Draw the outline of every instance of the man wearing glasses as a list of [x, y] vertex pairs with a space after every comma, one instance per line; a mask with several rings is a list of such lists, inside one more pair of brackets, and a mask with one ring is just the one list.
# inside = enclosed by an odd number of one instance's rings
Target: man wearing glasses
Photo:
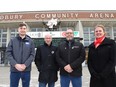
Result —
[[60, 81], [61, 87], [69, 87], [70, 81], [72, 82], [72, 86], [75, 87], [82, 87], [82, 64], [85, 59], [85, 53], [84, 46], [81, 44], [83, 43], [77, 42], [74, 40], [73, 30], [71, 29], [67, 29], [66, 34], [66, 38], [65, 42], [59, 45], [56, 55], [57, 56], [56, 59], [60, 67]]

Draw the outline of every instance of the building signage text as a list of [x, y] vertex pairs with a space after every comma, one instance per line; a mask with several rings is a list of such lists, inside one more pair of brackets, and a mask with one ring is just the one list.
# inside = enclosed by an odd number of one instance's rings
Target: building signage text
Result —
[[35, 18], [78, 18], [78, 13], [55, 13], [53, 14], [35, 14]]
[[113, 13], [108, 14], [110, 13], [91, 13], [90, 16], [90, 18], [114, 18], [115, 17]]
[[23, 15], [0, 15], [0, 20], [18, 20], [22, 19]]
[[10, 21], [17, 20], [15, 21], [19, 20], [23, 20], [28, 21], [26, 20], [30, 21], [28, 20], [34, 20], [32, 21], [37, 20], [48, 20], [52, 18], [55, 18], [63, 20], [73, 19], [71, 20], [76, 19], [100, 19], [98, 18], [103, 19], [114, 19], [115, 18], [116, 20], [116, 12], [80, 12], [74, 11], [76, 12], [40, 12], [30, 13], [32, 12], [28, 13], [22, 13], [14, 14], [16, 13], [10, 14], [0, 14], [0, 21]]

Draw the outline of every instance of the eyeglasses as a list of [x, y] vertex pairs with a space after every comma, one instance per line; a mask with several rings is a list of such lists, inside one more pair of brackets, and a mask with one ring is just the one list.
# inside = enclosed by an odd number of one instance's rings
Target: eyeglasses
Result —
[[74, 34], [71, 32], [66, 32], [66, 34]]

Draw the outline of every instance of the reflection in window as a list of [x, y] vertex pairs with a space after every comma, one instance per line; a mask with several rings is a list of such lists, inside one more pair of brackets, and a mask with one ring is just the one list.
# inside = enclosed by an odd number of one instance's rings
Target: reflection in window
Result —
[[11, 34], [11, 38], [15, 37], [16, 35], [15, 34]]
[[89, 46], [94, 40], [94, 27], [84, 27], [84, 31], [83, 29], [84, 35], [84, 46]]
[[34, 31], [36, 31], [36, 28], [31, 28], [32, 33]]
[[106, 37], [110, 38], [112, 35], [112, 31], [110, 27], [106, 27]]
[[36, 31], [43, 31], [43, 28], [36, 28]]
[[11, 29], [11, 33], [16, 31], [16, 29]]
[[3, 29], [2, 28], [3, 32], [7, 32], [7, 29]]
[[2, 39], [2, 42], [6, 42], [6, 39]]
[[6, 38], [7, 35], [6, 34], [2, 34], [2, 37], [5, 38]]
[[11, 30], [11, 38], [15, 37], [16, 36], [18, 31], [17, 30], [16, 28], [12, 29]]
[[42, 31], [43, 31], [43, 28], [31, 28], [31, 32]]
[[116, 27], [114, 27], [113, 29], [114, 37], [115, 42], [116, 40]]
[[6, 43], [2, 43], [2, 47], [6, 47]]

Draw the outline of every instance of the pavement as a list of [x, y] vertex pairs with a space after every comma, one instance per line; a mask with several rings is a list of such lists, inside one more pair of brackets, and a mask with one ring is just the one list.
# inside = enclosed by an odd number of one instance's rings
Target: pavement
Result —
[[[9, 84], [10, 80], [9, 82], [9, 76], [10, 72], [9, 74], [10, 68], [9, 66], [0, 66], [0, 87], [10, 87]], [[39, 73], [36, 68], [34, 64], [32, 66], [31, 76], [30, 87], [38, 87], [38, 75]], [[87, 66], [85, 65], [84, 64], [83, 69], [82, 83], [82, 87], [89, 87], [89, 81], [90, 77]], [[55, 83], [55, 87], [60, 87], [60, 79], [57, 79], [59, 80]], [[21, 85], [21, 80], [19, 86], [19, 87], [23, 87]], [[70, 87], [73, 87], [71, 85], [70, 83]], [[59, 75], [58, 76], [59, 78]]]

